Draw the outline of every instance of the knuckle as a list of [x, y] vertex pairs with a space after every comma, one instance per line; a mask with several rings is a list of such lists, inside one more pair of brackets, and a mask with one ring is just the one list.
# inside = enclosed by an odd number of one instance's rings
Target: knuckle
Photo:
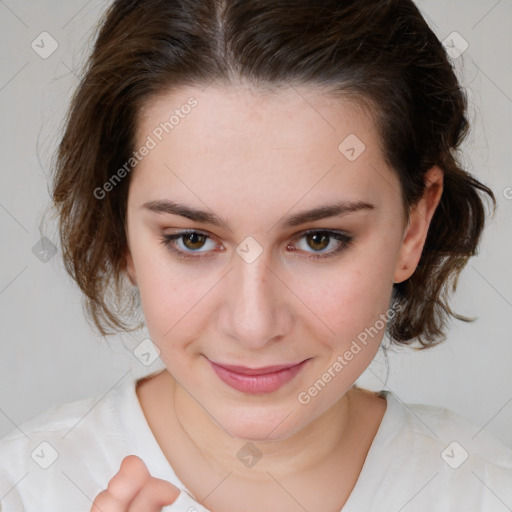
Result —
[[106, 512], [108, 507], [112, 502], [113, 498], [107, 490], [104, 490], [97, 495], [94, 501], [90, 512]]

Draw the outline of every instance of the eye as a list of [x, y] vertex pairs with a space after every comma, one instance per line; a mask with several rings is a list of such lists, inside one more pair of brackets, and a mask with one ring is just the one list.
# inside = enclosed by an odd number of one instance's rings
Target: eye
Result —
[[[322, 258], [334, 256], [336, 254], [347, 248], [353, 240], [352, 237], [342, 232], [323, 230], [311, 230], [301, 234], [293, 241], [299, 241], [304, 240], [305, 243], [299, 249], [311, 254], [307, 258]], [[327, 251], [324, 250], [331, 247], [331, 250]], [[312, 252], [307, 249], [309, 248], [314, 250]], [[288, 246], [289, 249], [294, 246]]]
[[[208, 252], [216, 246], [212, 239], [209, 235], [196, 231], [183, 231], [178, 233], [162, 235], [162, 243], [182, 259], [190, 259], [197, 258], [198, 256], [191, 255], [193, 253], [204, 253]], [[206, 243], [210, 241], [210, 246]]]

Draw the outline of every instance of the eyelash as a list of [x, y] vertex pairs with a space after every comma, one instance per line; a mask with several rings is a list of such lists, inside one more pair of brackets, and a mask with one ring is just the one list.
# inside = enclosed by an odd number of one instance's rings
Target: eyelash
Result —
[[[327, 235], [329, 238], [337, 240], [340, 244], [336, 249], [326, 253], [312, 253], [305, 257], [314, 260], [329, 258], [334, 256], [350, 246], [354, 238], [342, 232], [328, 230], [316, 229], [306, 231], [301, 233], [293, 239], [293, 243], [309, 235], [316, 234]], [[175, 247], [174, 241], [191, 234], [197, 234], [205, 237], [210, 240], [214, 240], [208, 235], [200, 231], [192, 230], [178, 232], [174, 234], [163, 235], [161, 240], [163, 245], [177, 255], [181, 260], [199, 260], [210, 256], [191, 256], [191, 254], [205, 252], [207, 251], [184, 251]]]

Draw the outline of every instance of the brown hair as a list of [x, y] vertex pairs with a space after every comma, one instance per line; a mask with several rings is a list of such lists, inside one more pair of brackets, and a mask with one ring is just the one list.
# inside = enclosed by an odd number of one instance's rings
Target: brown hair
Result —
[[125, 253], [127, 247], [125, 221], [129, 174], [110, 192], [99, 199], [93, 192], [107, 182], [132, 156], [139, 107], [159, 94], [184, 85], [205, 86], [213, 82], [227, 85], [245, 82], [263, 90], [292, 85], [311, 85], [355, 99], [371, 107], [388, 162], [400, 178], [406, 211], [418, 201], [424, 190], [424, 173], [436, 163], [444, 172], [444, 192], [432, 221], [419, 266], [407, 281], [394, 285], [393, 301], [399, 301], [403, 307], [387, 328], [391, 341], [406, 344], [417, 338], [423, 348], [443, 340], [448, 316], [470, 321], [450, 310], [448, 295], [455, 290], [458, 277], [470, 256], [475, 255], [486, 216], [481, 191], [496, 202], [492, 191], [466, 172], [458, 162], [457, 151], [468, 130], [466, 100], [443, 47], [411, 0], [116, 0], [103, 18], [95, 44], [67, 115], [64, 134], [57, 152], [53, 182], [53, 200], [59, 216], [59, 232], [65, 267], [85, 294], [87, 311], [101, 335], [132, 329], [124, 316], [139, 310], [138, 290], [127, 287]]

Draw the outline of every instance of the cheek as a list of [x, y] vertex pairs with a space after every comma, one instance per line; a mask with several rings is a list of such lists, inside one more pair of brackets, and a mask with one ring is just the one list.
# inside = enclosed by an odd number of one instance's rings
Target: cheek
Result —
[[212, 287], [211, 278], [198, 278], [198, 271], [193, 268], [172, 261], [166, 249], [159, 244], [153, 237], [149, 236], [141, 242], [132, 247], [132, 256], [136, 273], [142, 309], [147, 327], [152, 340], [155, 344], [161, 346], [166, 337], [171, 338], [175, 332], [185, 327], [193, 316], [196, 321], [198, 317], [196, 310], [201, 309], [207, 301], [208, 290]]
[[[317, 275], [302, 281], [302, 286], [297, 294], [307, 297], [306, 303], [316, 315], [306, 312], [301, 320], [309, 322], [309, 330], [316, 345], [310, 347], [316, 355], [320, 356], [312, 372], [302, 384], [302, 392], [297, 398], [300, 404], [313, 403], [317, 411], [325, 410], [332, 402], [333, 397], [338, 397], [345, 393], [362, 374], [374, 358], [380, 346], [385, 330], [387, 319], [391, 318], [389, 307], [392, 286], [383, 277], [389, 272], [387, 264], [381, 264], [366, 266], [361, 261], [354, 267], [347, 265], [336, 272], [329, 272], [323, 280]], [[325, 387], [327, 391], [319, 392]]]
[[166, 269], [162, 272], [156, 271], [155, 266], [144, 272], [144, 277], [139, 280], [139, 287], [142, 307], [147, 327], [153, 341], [158, 345], [179, 338], [179, 333], [187, 332], [190, 337], [199, 329], [200, 318], [208, 318], [205, 308], [208, 308], [208, 291], [212, 286], [211, 282], [198, 279], [187, 279], [179, 275], [179, 268], [174, 266], [174, 270]]
[[[392, 253], [374, 249], [355, 252], [335, 265], [323, 268], [317, 267], [316, 271], [304, 269], [299, 278], [292, 279], [290, 286], [311, 310], [331, 335], [341, 343], [345, 343], [358, 335], [361, 331], [374, 325], [379, 316], [388, 310], [392, 289], [392, 273], [394, 258]], [[379, 258], [374, 257], [379, 253]]]

